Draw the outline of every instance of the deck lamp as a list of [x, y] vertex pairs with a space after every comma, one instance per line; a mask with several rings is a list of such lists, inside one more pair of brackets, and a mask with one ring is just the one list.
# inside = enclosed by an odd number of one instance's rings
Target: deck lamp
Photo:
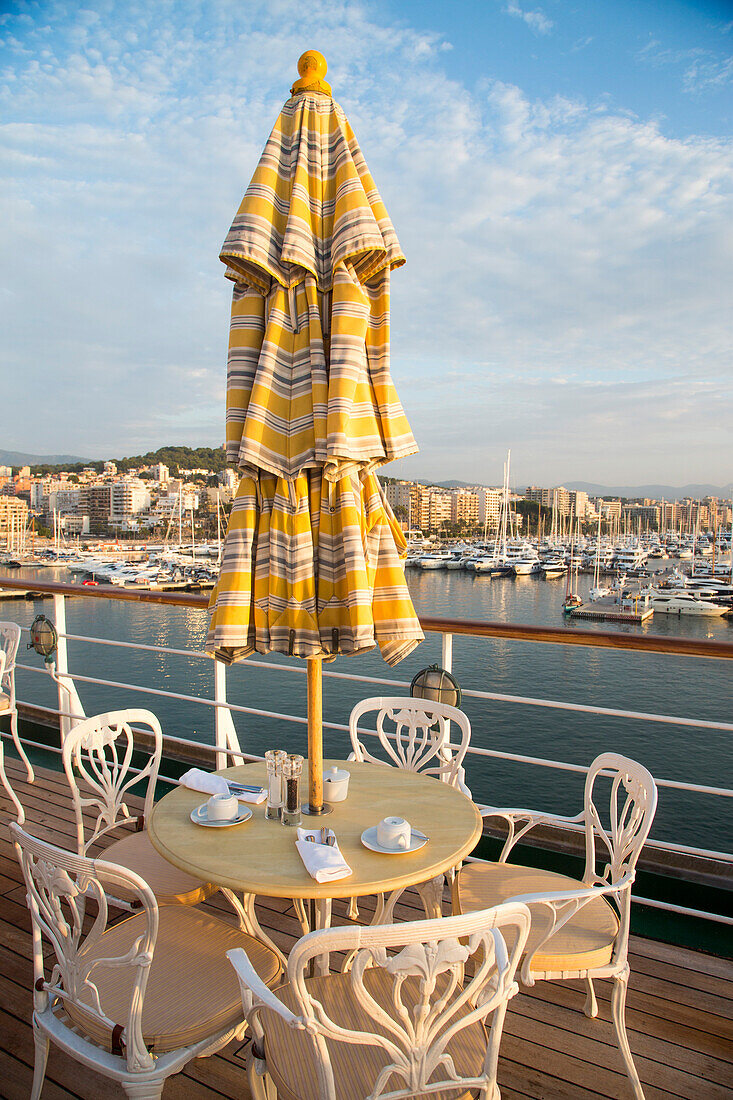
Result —
[[45, 615], [38, 615], [34, 620], [30, 628], [30, 634], [31, 640], [27, 648], [32, 648], [45, 659], [46, 664], [52, 663], [52, 658], [57, 648], [58, 640], [58, 633], [53, 623]]
[[413, 697], [427, 699], [459, 708], [462, 696], [461, 688], [452, 674], [438, 665], [434, 664], [418, 672], [411, 681], [409, 694]]

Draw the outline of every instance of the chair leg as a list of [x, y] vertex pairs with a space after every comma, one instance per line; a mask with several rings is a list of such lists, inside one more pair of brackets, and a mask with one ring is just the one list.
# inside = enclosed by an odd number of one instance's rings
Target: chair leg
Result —
[[139, 1081], [132, 1080], [129, 1077], [121, 1082], [125, 1094], [133, 1100], [161, 1100], [166, 1077], [151, 1078], [147, 1077]]
[[39, 1027], [34, 1027], [34, 1043], [35, 1049], [34, 1072], [31, 1095], [31, 1100], [39, 1100], [41, 1093], [45, 1076], [50, 1044], [49, 1038]]
[[598, 1007], [592, 979], [589, 975], [585, 979], [587, 990], [586, 999], [584, 1005], [584, 1012], [588, 1017], [593, 1018], [598, 1017]]
[[28, 782], [33, 783], [35, 778], [34, 771], [30, 761], [24, 749], [20, 740], [18, 728], [18, 712], [15, 708], [11, 713], [11, 735], [16, 748], [26, 768]]
[[626, 1031], [625, 1016], [626, 995], [629, 972], [628, 967], [625, 972], [615, 976], [611, 1003], [613, 1020], [619, 1049], [634, 1092], [635, 1100], [644, 1100], [644, 1094], [631, 1052]]
[[252, 1100], [277, 1100], [277, 1091], [268, 1073], [265, 1060], [251, 1056], [248, 1064], [247, 1073]]

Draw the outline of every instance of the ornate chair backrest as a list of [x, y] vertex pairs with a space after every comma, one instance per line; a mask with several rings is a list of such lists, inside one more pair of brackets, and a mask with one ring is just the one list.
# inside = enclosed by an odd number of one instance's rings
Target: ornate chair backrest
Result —
[[[148, 711], [132, 709], [101, 714], [80, 722], [67, 734], [63, 747], [63, 761], [72, 796], [77, 826], [77, 842], [79, 855], [86, 855], [94, 842], [119, 825], [135, 819], [125, 800], [132, 787], [147, 780], [143, 820], [137, 817], [139, 828], [150, 818], [162, 751], [162, 729], [155, 715]], [[134, 727], [147, 727], [153, 737], [153, 749], [139, 772], [131, 770], [135, 745]], [[89, 836], [85, 836], [83, 812], [90, 809], [97, 814], [96, 823]]]
[[[529, 932], [530, 914], [526, 906], [518, 902], [451, 918], [376, 926], [342, 926], [305, 935], [291, 950], [287, 969], [295, 1000], [292, 1010], [314, 1043], [319, 1082], [318, 1095], [325, 1100], [338, 1100], [326, 1038], [337, 1040], [339, 1045], [373, 1046], [383, 1051], [385, 1063], [372, 1087], [371, 1097], [407, 1098], [427, 1090], [437, 1095], [454, 1090], [487, 1089], [486, 1096], [494, 1096], [499, 1046], [507, 1002], [519, 990], [514, 975]], [[346, 951], [351, 994], [366, 1015], [364, 1028], [355, 1022], [352, 1009], [345, 1019], [333, 1018], [308, 981], [310, 961], [325, 952]], [[484, 1021], [492, 1015], [484, 1061], [477, 1075], [466, 1076], [447, 1051], [448, 1043], [476, 1021]], [[255, 1002], [238, 968], [246, 1016], [258, 1043], [263, 1033]], [[465, 967], [470, 958], [474, 967]]]
[[8, 621], [0, 621], [0, 650], [5, 654], [4, 667], [0, 673], [0, 690], [10, 693], [11, 705], [14, 701], [14, 678], [15, 662], [21, 636], [21, 629], [18, 624]]
[[[386, 763], [406, 770], [430, 774], [453, 786], [457, 786], [471, 734], [470, 723], [465, 713], [455, 707], [426, 699], [406, 697], [376, 697], [363, 700], [352, 709], [349, 726], [354, 758], [359, 762]], [[369, 751], [358, 729], [359, 719], [368, 712], [376, 712], [376, 734], [387, 760], [380, 758]], [[451, 746], [449, 726], [452, 722], [460, 730], [461, 740], [458, 746]]]
[[[32, 924], [34, 965], [34, 1006], [37, 1012], [75, 1006], [74, 1017], [93, 1021], [111, 1036], [112, 1045], [119, 1054], [124, 1050], [129, 1071], [139, 1071], [154, 1067], [154, 1060], [144, 1045], [141, 1020], [146, 986], [158, 930], [158, 908], [154, 895], [142, 878], [127, 868], [71, 853], [29, 835], [14, 822], [10, 828], [25, 881]], [[145, 921], [137, 917], [141, 934], [125, 955], [101, 958], [94, 951], [108, 924], [107, 893], [119, 893], [121, 889], [134, 898]], [[105, 1015], [95, 980], [97, 968], [133, 968], [128, 1009], [123, 1020], [112, 1020]], [[44, 964], [43, 939], [52, 945], [54, 954]], [[72, 1021], [66, 1017], [71, 1037]], [[84, 1042], [76, 1032], [75, 1043]], [[55, 1013], [57, 1020], [66, 1018]]]
[[[634, 871], [641, 851], [650, 831], [657, 805], [657, 789], [653, 777], [645, 767], [633, 760], [614, 753], [604, 753], [597, 757], [590, 766], [585, 783], [584, 806], [586, 849], [586, 867], [584, 881], [589, 885], [600, 882], [615, 883], [628, 873]], [[608, 821], [604, 822], [594, 799], [594, 788], [599, 775], [610, 772], [611, 784]], [[596, 866], [601, 864], [603, 868], [599, 875]]]

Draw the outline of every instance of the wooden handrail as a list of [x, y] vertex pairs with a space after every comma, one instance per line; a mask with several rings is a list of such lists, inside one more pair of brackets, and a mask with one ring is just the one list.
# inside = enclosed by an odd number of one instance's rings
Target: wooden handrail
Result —
[[[555, 644], [662, 653], [683, 656], [724, 659], [733, 659], [733, 643], [654, 635], [637, 636], [607, 631], [592, 631], [529, 625], [453, 619], [424, 616], [420, 616], [421, 627], [428, 632], [457, 634]], [[87, 586], [53, 582], [46, 582], [0, 576], [0, 589], [55, 593], [78, 597], [152, 603], [206, 610], [209, 603], [208, 596], [195, 593], [140, 591], [105, 585]]]

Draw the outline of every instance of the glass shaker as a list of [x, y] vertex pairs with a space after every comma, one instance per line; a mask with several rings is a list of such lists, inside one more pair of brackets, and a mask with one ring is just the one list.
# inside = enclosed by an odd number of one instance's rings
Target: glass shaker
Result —
[[280, 820], [284, 798], [283, 789], [283, 764], [287, 755], [283, 749], [265, 751], [265, 758], [267, 773], [267, 802], [265, 812], [265, 818], [269, 820]]
[[283, 765], [283, 772], [285, 792], [285, 798], [281, 816], [281, 820], [284, 825], [295, 826], [301, 824], [300, 781], [304, 760], [300, 755], [291, 754], [286, 756]]

